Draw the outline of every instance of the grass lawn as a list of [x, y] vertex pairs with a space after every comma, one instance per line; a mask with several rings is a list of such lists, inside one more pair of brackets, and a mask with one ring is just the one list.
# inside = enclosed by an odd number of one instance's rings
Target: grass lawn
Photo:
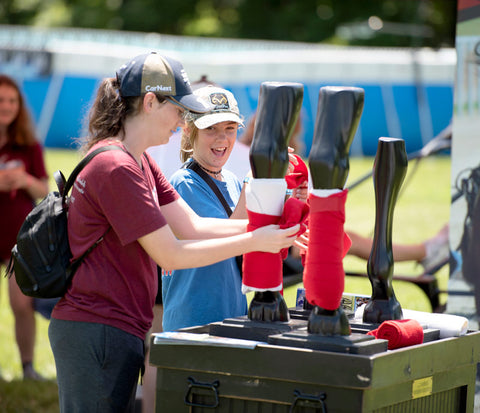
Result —
[[[58, 412], [57, 401], [57, 388], [54, 381], [55, 369], [47, 335], [48, 321], [37, 315], [37, 341], [35, 355], [35, 366], [40, 373], [53, 381], [43, 383], [21, 382], [21, 367], [13, 333], [13, 320], [9, 305], [5, 278], [1, 276], [0, 281], [0, 357], [0, 371], [4, 381], [0, 380], [0, 411], [7, 413], [43, 413]], [[394, 212], [393, 241], [405, 243], [417, 242], [433, 235], [448, 221], [450, 208], [450, 157], [439, 156], [422, 160], [414, 174], [414, 162], [411, 163]], [[375, 219], [374, 191], [372, 181], [369, 180], [350, 191], [348, 196], [345, 227], [365, 235], [372, 235]], [[431, 311], [430, 304], [419, 288], [408, 282], [394, 282], [395, 292], [403, 308], [425, 311]], [[59, 168], [67, 178], [79, 159], [77, 152], [64, 150], [47, 150], [46, 155], [47, 166], [50, 176]], [[351, 161], [349, 183], [355, 182], [357, 178], [372, 170], [373, 158], [353, 158]], [[368, 279], [361, 279], [347, 276], [345, 291], [363, 294], [371, 294], [371, 288]], [[395, 267], [395, 273], [405, 275], [415, 275], [421, 271], [414, 263], [397, 263]], [[347, 256], [344, 262], [344, 267], [349, 270], [366, 272], [366, 262]], [[294, 306], [297, 286], [293, 286], [284, 291], [288, 307]], [[444, 268], [438, 275], [441, 290], [446, 290], [448, 278], [448, 269]], [[52, 179], [50, 185], [52, 189], [56, 187]]]

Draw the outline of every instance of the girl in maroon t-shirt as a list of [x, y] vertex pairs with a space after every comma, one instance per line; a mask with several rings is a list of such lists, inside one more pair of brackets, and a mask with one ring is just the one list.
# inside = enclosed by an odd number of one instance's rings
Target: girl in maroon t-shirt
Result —
[[[36, 141], [33, 127], [21, 93], [15, 81], [6, 75], [0, 75], [0, 226], [1, 230], [0, 243], [0, 263], [6, 265], [10, 258], [11, 250], [16, 243], [16, 236], [27, 214], [32, 210], [35, 200], [45, 197], [48, 192], [48, 183], [43, 156], [42, 148]], [[42, 378], [33, 368], [33, 363], [35, 336], [35, 323], [33, 299], [22, 294], [13, 276], [9, 280], [9, 289], [10, 301], [15, 320], [15, 333], [25, 378], [36, 379]]]

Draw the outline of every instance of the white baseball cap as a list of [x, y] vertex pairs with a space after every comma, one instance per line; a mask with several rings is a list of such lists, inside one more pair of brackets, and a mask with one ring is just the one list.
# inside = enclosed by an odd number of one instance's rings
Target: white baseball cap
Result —
[[204, 101], [205, 104], [213, 107], [212, 111], [195, 116], [194, 124], [200, 129], [204, 129], [221, 122], [228, 121], [232, 121], [237, 123], [241, 126], [244, 126], [242, 118], [240, 115], [237, 101], [231, 92], [222, 88], [209, 85], [197, 89], [193, 92], [195, 96]]

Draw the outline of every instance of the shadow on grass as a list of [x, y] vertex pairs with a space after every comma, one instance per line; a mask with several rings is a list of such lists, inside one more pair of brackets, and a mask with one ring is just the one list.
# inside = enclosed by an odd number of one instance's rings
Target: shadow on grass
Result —
[[0, 380], [0, 411], [3, 413], [59, 413], [58, 398], [58, 388], [56, 381], [46, 381], [42, 382], [29, 380], [25, 381], [20, 380], [8, 381]]

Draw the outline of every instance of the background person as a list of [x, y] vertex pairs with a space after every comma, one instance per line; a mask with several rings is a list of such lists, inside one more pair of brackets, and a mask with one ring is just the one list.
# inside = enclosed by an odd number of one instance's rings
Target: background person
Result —
[[75, 259], [100, 238], [104, 238], [80, 265], [67, 292], [54, 308], [49, 327], [49, 336], [56, 364], [61, 412], [81, 411], [97, 411], [108, 412], [133, 411], [139, 374], [144, 364], [144, 341], [152, 323], [154, 302], [157, 291], [157, 265], [167, 270], [207, 265], [253, 250], [276, 252], [293, 244], [299, 225], [283, 230], [271, 226], [246, 234], [246, 220], [221, 221], [198, 217], [168, 182], [156, 163], [145, 152], [148, 147], [167, 143], [173, 132], [182, 125], [185, 110], [204, 112], [210, 108], [192, 94], [187, 75], [179, 61], [153, 53], [135, 57], [120, 68], [116, 78], [106, 78], [99, 86], [97, 96], [90, 112], [88, 135], [84, 149], [91, 150], [110, 144], [119, 146], [122, 150], [106, 151], [96, 156], [80, 173], [72, 191], [68, 224], [70, 246]]
[[[16, 242], [16, 237], [25, 218], [32, 209], [36, 200], [45, 197], [48, 192], [48, 179], [44, 159], [43, 149], [36, 139], [34, 128], [22, 94], [14, 79], [0, 73], [0, 226], [1, 230], [0, 245], [0, 259], [5, 266], [10, 259], [11, 251]], [[22, 365], [24, 378], [37, 380], [42, 378], [33, 367], [36, 332], [36, 325], [33, 298], [24, 295], [18, 286], [14, 277], [9, 277], [8, 284], [10, 302], [15, 321], [15, 335]]]

